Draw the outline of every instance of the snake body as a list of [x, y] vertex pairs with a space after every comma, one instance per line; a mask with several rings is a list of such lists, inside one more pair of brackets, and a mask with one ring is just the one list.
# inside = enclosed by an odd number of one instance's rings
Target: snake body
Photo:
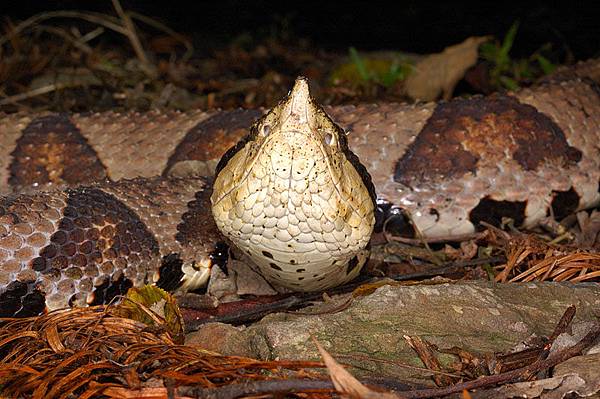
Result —
[[[600, 61], [591, 60], [535, 87], [510, 93], [418, 105], [388, 104], [327, 107], [323, 110], [309, 97], [306, 82], [299, 80], [289, 96], [271, 111], [253, 110], [176, 113], [5, 114], [0, 121], [0, 186], [6, 195], [0, 199], [0, 314], [21, 316], [70, 305], [100, 303], [132, 286], [151, 281], [170, 289], [192, 289], [206, 280], [211, 265], [224, 262], [227, 242], [252, 260], [272, 283], [296, 290], [322, 289], [348, 280], [358, 273], [365, 258], [365, 246], [374, 223], [373, 213], [392, 230], [429, 237], [454, 236], [475, 231], [482, 221], [498, 224], [503, 217], [511, 217], [517, 225], [532, 226], [548, 215], [560, 216], [599, 204], [600, 171], [600, 91], [592, 79], [600, 80]], [[215, 183], [198, 175], [210, 175], [217, 169]]]

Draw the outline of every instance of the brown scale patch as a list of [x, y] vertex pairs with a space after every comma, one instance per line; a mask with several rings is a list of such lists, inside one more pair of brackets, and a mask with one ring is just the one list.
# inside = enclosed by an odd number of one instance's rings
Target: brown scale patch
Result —
[[99, 159], [96, 153], [78, 129], [65, 114], [55, 114], [34, 119], [23, 131], [22, 135], [17, 141], [15, 149], [11, 154], [12, 161], [9, 167], [10, 172], [9, 185], [13, 187], [23, 187], [38, 184], [68, 184], [73, 185], [103, 180], [107, 177], [106, 169]]
[[523, 104], [514, 98], [506, 95], [496, 95], [488, 97], [474, 97], [467, 99], [456, 99], [449, 102], [439, 104], [419, 134], [396, 165], [394, 173], [394, 180], [410, 187], [422, 181], [439, 181], [449, 178], [462, 176], [467, 173], [475, 173], [480, 163], [493, 165], [506, 158], [505, 150], [510, 157], [526, 170], [535, 170], [544, 163], [550, 161], [565, 164], [578, 162], [581, 158], [581, 152], [567, 143], [564, 133], [556, 123], [530, 105]]
[[217, 236], [220, 234], [212, 216], [210, 201], [212, 190], [212, 181], [207, 182], [206, 188], [195, 193], [194, 199], [187, 204], [187, 210], [182, 216], [182, 221], [177, 227], [176, 240], [182, 245], [188, 245], [197, 242], [201, 242], [208, 235]]
[[229, 248], [217, 227], [212, 214], [210, 199], [212, 193], [213, 181], [207, 181], [206, 188], [195, 193], [194, 200], [187, 203], [187, 210], [182, 216], [182, 221], [177, 227], [176, 240], [184, 247], [204, 247], [213, 265], [224, 267], [228, 259]]
[[[101, 288], [94, 289], [94, 304], [107, 298], [106, 293], [118, 292], [120, 295], [125, 293], [121, 288], [132, 285], [131, 281], [127, 284], [120, 282], [110, 274], [118, 268], [126, 274], [140, 272], [141, 259], [146, 259], [159, 253], [158, 242], [134, 212], [115, 197], [97, 188], [80, 188], [67, 190], [66, 206], [63, 211], [63, 216], [58, 225], [58, 230], [51, 235], [49, 244], [40, 251], [39, 257], [32, 260], [31, 267], [35, 270], [46, 274], [59, 269], [68, 280], [80, 280], [85, 276], [90, 277], [105, 276], [105, 282], [98, 298], [97, 291]], [[79, 288], [83, 288], [87, 285], [83, 284]]]
[[246, 110], [241, 109], [237, 110], [220, 112], [199, 123], [190, 130], [182, 141], [178, 145], [169, 159], [163, 175], [167, 176], [175, 164], [184, 161], [200, 161], [204, 162], [213, 161], [216, 163], [227, 149], [235, 145], [248, 131], [253, 122], [263, 113], [259, 110]]

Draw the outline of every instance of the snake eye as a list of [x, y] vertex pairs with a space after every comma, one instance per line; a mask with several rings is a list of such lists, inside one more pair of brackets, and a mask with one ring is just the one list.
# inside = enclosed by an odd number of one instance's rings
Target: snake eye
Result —
[[324, 142], [328, 145], [333, 145], [333, 135], [331, 133], [327, 133], [324, 137]]
[[261, 131], [260, 131], [262, 136], [265, 137], [269, 135], [270, 131], [270, 125], [266, 124], [262, 126]]

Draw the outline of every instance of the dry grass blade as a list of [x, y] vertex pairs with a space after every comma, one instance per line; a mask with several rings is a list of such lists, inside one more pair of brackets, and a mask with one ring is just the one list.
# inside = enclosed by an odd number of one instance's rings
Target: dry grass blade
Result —
[[112, 0], [113, 6], [122, 21], [126, 33], [125, 34], [129, 40], [137, 56], [141, 63], [144, 70], [149, 76], [156, 77], [156, 69], [148, 58], [139, 39], [134, 25], [130, 17], [123, 9], [119, 1], [117, 0]]
[[559, 281], [568, 281], [577, 282], [595, 279], [600, 276], [600, 253], [592, 251], [584, 251], [575, 247], [563, 245], [561, 246], [547, 243], [533, 236], [524, 236], [518, 235], [502, 240], [501, 246], [506, 254], [507, 262], [503, 265], [497, 266], [498, 273], [495, 281], [504, 282]]
[[186, 48], [186, 52], [182, 57], [182, 61], [184, 62], [190, 59], [193, 54], [194, 50], [193, 43], [184, 36], [178, 33], [172, 29], [156, 20], [147, 16], [137, 13], [133, 11], [129, 11], [128, 14], [133, 18], [137, 20], [141, 21], [147, 25], [164, 32], [179, 41]]
[[33, 26], [37, 25], [41, 22], [49, 19], [60, 18], [70, 18], [81, 19], [104, 27], [126, 36], [127, 32], [125, 28], [121, 26], [118, 19], [114, 17], [100, 13], [73, 11], [54, 11], [37, 14], [23, 21], [10, 30], [8, 34], [0, 36], [0, 46], [13, 39], [14, 36], [18, 35]]
[[[18, 35], [33, 27], [39, 26], [40, 23], [48, 19], [61, 18], [73, 18], [87, 21], [121, 34], [127, 37], [144, 71], [151, 77], [156, 77], [156, 69], [147, 57], [130, 16], [123, 9], [118, 0], [113, 0], [113, 6], [119, 17], [119, 18], [104, 14], [99, 13], [75, 11], [60, 11], [40, 13], [31, 17], [12, 28], [8, 33], [0, 37], [0, 47], [4, 45], [6, 42], [11, 41]], [[78, 47], [83, 44], [78, 42]], [[53, 33], [58, 34], [55, 30]]]

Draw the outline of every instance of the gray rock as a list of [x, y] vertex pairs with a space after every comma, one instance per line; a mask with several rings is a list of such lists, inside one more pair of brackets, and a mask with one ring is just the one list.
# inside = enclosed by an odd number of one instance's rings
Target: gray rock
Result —
[[508, 351], [532, 335], [549, 335], [568, 306], [574, 304], [577, 308], [576, 323], [596, 321], [595, 314], [600, 305], [600, 287], [595, 284], [548, 283], [498, 284], [483, 282], [461, 282], [431, 285], [384, 286], [367, 296], [355, 298], [350, 306], [336, 313], [327, 313], [326, 309], [336, 308], [336, 303], [327, 303], [302, 310], [313, 314], [280, 313], [271, 315], [243, 330], [232, 331], [221, 339], [223, 348], [230, 354], [243, 354], [262, 359], [319, 359], [317, 350], [311, 339], [313, 337], [340, 362], [357, 366], [349, 370], [356, 376], [366, 375], [391, 378], [431, 385], [429, 374], [413, 367], [423, 367], [422, 363], [405, 341], [404, 335], [419, 336], [442, 348], [457, 346], [469, 351], [487, 353]]

